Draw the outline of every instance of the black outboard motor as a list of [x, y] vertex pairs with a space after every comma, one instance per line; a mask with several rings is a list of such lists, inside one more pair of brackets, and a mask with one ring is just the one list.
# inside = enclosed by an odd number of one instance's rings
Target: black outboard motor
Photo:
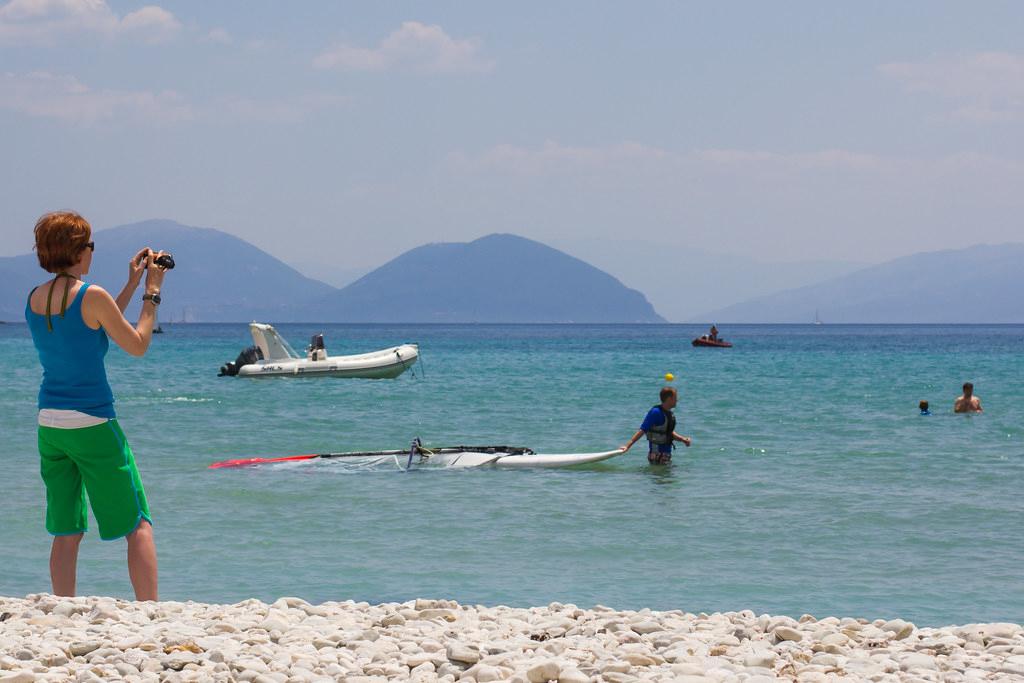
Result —
[[308, 357], [310, 360], [317, 361], [327, 360], [327, 355], [325, 347], [323, 333], [312, 335], [309, 348]]
[[242, 350], [234, 362], [229, 362], [221, 367], [218, 376], [237, 376], [240, 368], [247, 365], [263, 359], [262, 353], [257, 346], [251, 346]]

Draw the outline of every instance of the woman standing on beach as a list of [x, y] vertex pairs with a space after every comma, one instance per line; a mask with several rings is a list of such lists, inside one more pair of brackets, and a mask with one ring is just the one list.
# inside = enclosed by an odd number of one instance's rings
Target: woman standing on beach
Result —
[[[46, 529], [54, 536], [50, 559], [52, 588], [55, 595], [75, 595], [78, 548], [87, 527], [86, 493], [90, 501], [103, 541], [127, 537], [129, 574], [137, 600], [157, 600], [157, 561], [150, 513], [133, 454], [117, 421], [104, 364], [109, 337], [132, 356], [143, 356], [150, 343], [165, 270], [154, 262], [162, 253], [143, 248], [130, 262], [128, 282], [116, 299], [100, 287], [81, 281], [89, 271], [95, 246], [91, 239], [91, 225], [74, 212], [54, 212], [41, 217], [35, 227], [35, 249], [41, 267], [55, 276], [29, 292], [25, 316], [44, 371], [39, 393], [38, 438], [42, 477], [46, 487]], [[123, 315], [145, 272], [146, 282], [139, 322], [134, 328]]]

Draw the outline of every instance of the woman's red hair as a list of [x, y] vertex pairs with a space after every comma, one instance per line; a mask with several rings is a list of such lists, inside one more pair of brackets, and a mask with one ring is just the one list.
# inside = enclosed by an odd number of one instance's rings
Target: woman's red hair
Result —
[[82, 250], [85, 249], [91, 237], [91, 227], [87, 220], [77, 213], [68, 211], [48, 213], [39, 218], [34, 228], [35, 240], [35, 248], [40, 266], [48, 272], [55, 273], [67, 270], [77, 263]]

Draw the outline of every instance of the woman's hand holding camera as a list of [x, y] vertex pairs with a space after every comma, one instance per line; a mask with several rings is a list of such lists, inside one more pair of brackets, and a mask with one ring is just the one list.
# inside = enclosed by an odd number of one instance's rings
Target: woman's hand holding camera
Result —
[[128, 282], [134, 288], [138, 286], [146, 269], [146, 261], [151, 249], [147, 247], [142, 249], [130, 260], [129, 267], [129, 273]]
[[132, 290], [138, 287], [144, 273], [146, 277], [146, 284], [145, 289], [147, 294], [159, 294], [166, 270], [173, 268], [173, 259], [169, 253], [164, 251], [156, 251], [147, 247], [140, 250], [131, 260], [129, 264], [129, 276], [128, 283]]
[[149, 250], [146, 259], [146, 294], [157, 294], [160, 292], [165, 274], [167, 269], [162, 265], [156, 262], [160, 257], [166, 255], [168, 252]]

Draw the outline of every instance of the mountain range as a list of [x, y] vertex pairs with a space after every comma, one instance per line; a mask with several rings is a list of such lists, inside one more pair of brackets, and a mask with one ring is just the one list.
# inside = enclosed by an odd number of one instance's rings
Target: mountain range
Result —
[[557, 240], [552, 244], [611, 274], [628, 286], [644, 292], [657, 311], [669, 321], [680, 322], [692, 320], [707, 321], [707, 312], [760, 296], [823, 281], [857, 271], [870, 265], [862, 262], [838, 260], [798, 260], [775, 262], [640, 239], [598, 240]]
[[963, 249], [926, 252], [900, 258], [818, 283], [758, 297], [700, 315], [702, 321], [765, 323], [809, 323], [818, 315], [826, 323], [1021, 323], [1024, 319], [1024, 244], [1009, 243], [998, 245], [979, 245]]
[[[129, 260], [142, 245], [173, 252], [177, 268], [165, 279], [162, 319], [209, 322], [262, 321], [385, 322], [664, 322], [641, 293], [627, 288], [611, 276], [578, 259], [534, 241], [512, 235], [492, 235], [467, 243], [429, 244], [413, 249], [341, 289], [308, 277], [251, 244], [219, 230], [187, 226], [168, 220], [151, 220], [94, 232], [95, 252], [89, 279], [116, 295], [126, 280]], [[28, 289], [46, 279], [34, 254], [0, 258], [0, 320], [21, 321]], [[139, 296], [126, 313], [130, 319], [135, 319]]]
[[[126, 281], [129, 261], [139, 248], [146, 246], [172, 252], [177, 266], [165, 281], [166, 295], [160, 316], [165, 320], [184, 318], [200, 321], [246, 321], [254, 319], [297, 320], [292, 315], [294, 302], [325, 297], [336, 291], [333, 287], [307, 277], [248, 242], [214, 229], [187, 226], [168, 220], [148, 220], [142, 222], [93, 232], [95, 249], [91, 271], [86, 279], [101, 285], [115, 296]], [[21, 321], [24, 314], [25, 298], [30, 288], [46, 279], [34, 253], [15, 257], [0, 258], [0, 319]], [[127, 312], [129, 319], [136, 319], [139, 304], [137, 296]]]
[[509, 234], [494, 234], [466, 243], [441, 243], [424, 245], [406, 252], [342, 289], [326, 303], [325, 311], [331, 319], [377, 322], [581, 322], [593, 323], [626, 322], [646, 323], [664, 322], [641, 292], [627, 288], [615, 278], [583, 261], [535, 241]]
[[[517, 322], [642, 323], [665, 322], [645, 295], [590, 263], [538, 242], [510, 234], [494, 234], [466, 243], [435, 243], [413, 248], [340, 289], [309, 277], [244, 240], [215, 229], [186, 226], [169, 220], [152, 220], [94, 232], [96, 251], [89, 279], [116, 294], [126, 279], [128, 259], [143, 245], [173, 252], [178, 266], [165, 282], [163, 321], [245, 322], [253, 319], [272, 322]], [[767, 263], [751, 270], [746, 262], [704, 258], [696, 251], [680, 255], [633, 245], [667, 265], [655, 268], [625, 247], [603, 261], [610, 267], [635, 260], [644, 267], [630, 272], [680, 319], [681, 312], [711, 309], [688, 317], [691, 322], [808, 323], [818, 314], [825, 323], [976, 323], [1024, 322], [1024, 244], [1011, 243], [915, 254], [865, 268], [846, 262], [807, 262], [784, 275], [773, 275]], [[0, 320], [22, 321], [27, 290], [45, 279], [34, 254], [0, 258]], [[722, 306], [726, 292], [745, 301]], [[777, 291], [802, 277], [807, 284]], [[130, 319], [137, 315], [138, 296], [128, 312]]]

